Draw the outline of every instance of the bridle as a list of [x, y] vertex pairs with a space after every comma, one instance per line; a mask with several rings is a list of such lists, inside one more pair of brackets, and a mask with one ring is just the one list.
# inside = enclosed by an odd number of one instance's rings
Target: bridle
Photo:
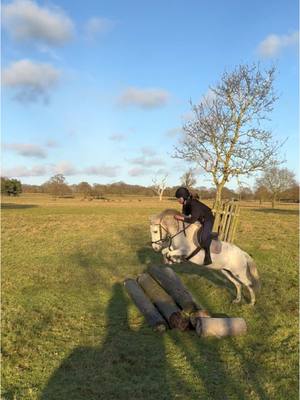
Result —
[[[161, 243], [163, 246], [163, 243], [169, 241], [168, 246], [171, 251], [171, 247], [173, 239], [178, 235], [183, 232], [186, 237], [186, 230], [193, 224], [189, 224], [186, 228], [184, 223], [182, 220], [183, 227], [184, 228], [180, 230], [173, 235], [170, 235], [167, 229], [162, 224], [160, 220], [160, 223], [156, 224], [152, 224], [152, 226], [158, 226], [159, 228], [160, 239], [151, 242], [151, 244], [156, 244]], [[166, 233], [166, 235], [164, 238], [163, 235], [163, 229]], [[179, 220], [178, 222], [178, 230], [179, 228]]]

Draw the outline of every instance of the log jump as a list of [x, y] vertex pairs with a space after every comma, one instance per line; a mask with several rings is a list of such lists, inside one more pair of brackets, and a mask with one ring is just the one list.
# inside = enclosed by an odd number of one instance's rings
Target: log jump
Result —
[[244, 318], [215, 318], [197, 302], [189, 291], [184, 285], [177, 274], [169, 267], [150, 266], [147, 271], [138, 276], [137, 279], [125, 279], [124, 285], [129, 295], [137, 307], [144, 316], [147, 322], [154, 330], [162, 332], [169, 328], [184, 331], [191, 329], [195, 330], [198, 336], [205, 337], [212, 336], [218, 338], [229, 336], [245, 335], [247, 331], [247, 326]]

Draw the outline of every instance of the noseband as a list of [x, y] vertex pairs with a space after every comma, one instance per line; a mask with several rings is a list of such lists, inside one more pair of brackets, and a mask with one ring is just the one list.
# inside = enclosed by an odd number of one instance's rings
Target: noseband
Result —
[[[158, 224], [152, 224], [155, 225], [159, 226], [160, 239], [150, 242], [153, 244], [163, 243], [167, 241], [168, 240], [170, 240], [170, 235], [168, 234], [168, 230], [160, 223]], [[162, 231], [164, 230], [166, 233], [166, 235], [163, 239]]]
[[[173, 238], [183, 232], [186, 237], [186, 229], [187, 229], [193, 224], [189, 224], [186, 228], [184, 222], [182, 222], [183, 226], [183, 229], [178, 231], [174, 235], [170, 235], [167, 229], [163, 226], [161, 222], [158, 224], [152, 224], [159, 226], [160, 239], [151, 242], [152, 244], [156, 244], [160, 243], [162, 244], [167, 241], [169, 241], [168, 246], [170, 250], [171, 248]], [[163, 229], [166, 233], [166, 235], [163, 239], [162, 233]], [[179, 220], [178, 222], [178, 230], [179, 228]]]

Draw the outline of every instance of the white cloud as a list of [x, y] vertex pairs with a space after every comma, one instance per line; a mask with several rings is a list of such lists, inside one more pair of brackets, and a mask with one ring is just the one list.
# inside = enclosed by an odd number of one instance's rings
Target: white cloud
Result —
[[70, 40], [73, 34], [73, 24], [70, 18], [64, 14], [62, 10], [57, 7], [47, 8], [40, 7], [38, 4], [30, 0], [16, 0], [3, 6], [2, 14], [3, 18], [3, 25], [7, 31], [11, 34], [13, 38], [19, 41], [32, 41], [53, 46], [60, 46], [69, 40]]
[[54, 140], [50, 140], [52, 139], [48, 140], [46, 143], [46, 146], [49, 148], [54, 148], [59, 147], [58, 143]]
[[123, 134], [119, 134], [115, 133], [117, 134], [113, 134], [108, 138], [111, 140], [116, 142], [120, 142], [126, 140], [126, 136]]
[[141, 89], [133, 87], [129, 87], [119, 96], [118, 103], [122, 106], [134, 106], [139, 107], [143, 109], [152, 109], [161, 107], [166, 105], [171, 95], [166, 90], [160, 89]]
[[6, 144], [2, 147], [5, 149], [11, 150], [15, 152], [20, 155], [27, 157], [43, 158], [47, 158], [47, 154], [45, 150], [40, 146], [34, 144], [26, 143], [12, 143], [10, 144]]
[[154, 156], [157, 152], [153, 149], [151, 147], [145, 146], [141, 148], [142, 155], [143, 153], [146, 156]]
[[271, 34], [264, 39], [259, 45], [257, 49], [259, 55], [264, 58], [269, 58], [277, 55], [284, 49], [288, 47], [295, 46], [298, 44], [299, 38], [299, 32], [295, 32], [288, 35], [281, 35]]
[[88, 175], [96, 175], [104, 177], [113, 177], [117, 176], [117, 174], [119, 167], [117, 166], [112, 166], [101, 165], [97, 166], [91, 166], [83, 170], [83, 174], [84, 173]]
[[176, 137], [183, 133], [182, 128], [171, 128], [173, 129], [169, 129], [166, 133], [166, 136], [172, 138]]
[[144, 157], [139, 157], [129, 160], [130, 163], [140, 165], [144, 167], [149, 167], [161, 165], [163, 165], [166, 163], [161, 159], [163, 158], [157, 157], [148, 158]]
[[136, 167], [137, 168], [133, 168], [128, 171], [128, 175], [133, 177], [140, 176], [148, 175], [153, 172], [149, 169]]
[[35, 63], [29, 60], [25, 59], [16, 62], [12, 64], [2, 72], [2, 80], [3, 84], [16, 90], [16, 94], [15, 99], [24, 103], [39, 101], [41, 98], [46, 104], [49, 100], [49, 91], [57, 85], [61, 74], [60, 71], [55, 68], [51, 65], [46, 63]]
[[77, 175], [79, 172], [70, 162], [66, 161], [62, 161], [58, 163], [53, 167], [52, 168], [52, 173], [57, 174], [61, 174], [69, 176], [73, 175]]
[[48, 171], [46, 167], [41, 165], [37, 165], [30, 168], [29, 168], [25, 166], [17, 166], [13, 168], [5, 169], [2, 171], [2, 175], [11, 178], [31, 177], [40, 176], [44, 176], [48, 174]]
[[97, 36], [102, 35], [109, 32], [115, 27], [116, 23], [116, 22], [107, 18], [97, 17], [91, 17], [86, 23], [84, 28], [85, 32], [85, 34], [88, 40], [92, 40], [96, 39]]

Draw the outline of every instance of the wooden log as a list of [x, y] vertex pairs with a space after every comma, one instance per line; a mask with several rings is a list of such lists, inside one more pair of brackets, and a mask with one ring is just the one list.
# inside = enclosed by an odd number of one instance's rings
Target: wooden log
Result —
[[129, 295], [137, 307], [144, 316], [149, 325], [156, 331], [163, 332], [167, 330], [168, 326], [167, 322], [165, 320], [156, 308], [152, 303], [143, 290], [134, 279], [127, 279], [124, 281], [124, 285]]
[[196, 325], [196, 331], [199, 336], [204, 337], [212, 336], [220, 338], [228, 336], [234, 336], [246, 334], [247, 330], [246, 321], [242, 318], [214, 318], [197, 318]]
[[198, 318], [207, 318], [211, 317], [207, 310], [198, 310], [193, 312], [190, 315], [190, 320], [191, 324], [195, 329], [196, 327]]
[[185, 312], [189, 313], [194, 312], [201, 309], [200, 305], [197, 304], [192, 295], [184, 285], [176, 273], [169, 267], [161, 267], [152, 265], [154, 266], [149, 267], [148, 271], [152, 277], [156, 280]]
[[143, 289], [147, 295], [155, 305], [168, 322], [169, 326], [172, 328], [176, 328], [182, 331], [189, 329], [190, 324], [189, 322], [189, 318], [183, 315], [179, 308], [174, 301], [154, 279], [147, 273], [144, 273], [139, 276], [137, 280], [139, 284]]

